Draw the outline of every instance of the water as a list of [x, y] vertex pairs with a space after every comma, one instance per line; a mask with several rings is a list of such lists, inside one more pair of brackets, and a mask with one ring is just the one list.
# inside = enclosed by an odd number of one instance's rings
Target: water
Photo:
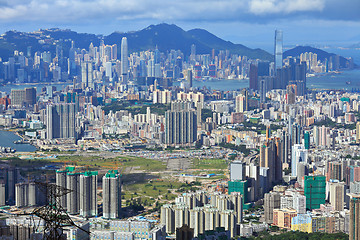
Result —
[[[342, 89], [345, 90], [349, 90], [360, 89], [360, 69], [355, 69], [357, 70], [344, 71], [338, 74], [335, 74], [321, 75], [313, 77], [307, 78], [307, 88], [312, 89], [334, 89], [338, 90]], [[350, 84], [345, 83], [350, 81]]]
[[[355, 69], [357, 70], [343, 71], [338, 74], [332, 74], [320, 75], [313, 77], [307, 77], [307, 87], [310, 89], [323, 89], [344, 90], [348, 90], [350, 91], [356, 89], [360, 89], [360, 69]], [[205, 86], [206, 87], [215, 90], [231, 91], [248, 87], [250, 82], [247, 80], [214, 80], [212, 81], [193, 81], [193, 86], [201, 88]], [[350, 81], [350, 84], [345, 83]]]
[[36, 147], [33, 146], [29, 144], [14, 144], [13, 142], [21, 139], [20, 137], [13, 133], [14, 132], [8, 131], [0, 130], [0, 146], [3, 147], [10, 147], [17, 150], [17, 152], [32, 152], [36, 150]]

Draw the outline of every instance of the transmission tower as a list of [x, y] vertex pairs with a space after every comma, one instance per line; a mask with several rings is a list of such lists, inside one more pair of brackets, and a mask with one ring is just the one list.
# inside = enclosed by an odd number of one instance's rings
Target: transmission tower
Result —
[[72, 220], [60, 203], [60, 197], [65, 195], [73, 191], [57, 185], [49, 183], [36, 182], [37, 186], [46, 194], [47, 200], [47, 205], [37, 208], [31, 213], [36, 216], [37, 216], [45, 222], [43, 233], [44, 233], [43, 238], [45, 240], [56, 240], [65, 239], [65, 235], [63, 233], [63, 227], [70, 226], [74, 226], [87, 233], [90, 234], [90, 232], [76, 225]]

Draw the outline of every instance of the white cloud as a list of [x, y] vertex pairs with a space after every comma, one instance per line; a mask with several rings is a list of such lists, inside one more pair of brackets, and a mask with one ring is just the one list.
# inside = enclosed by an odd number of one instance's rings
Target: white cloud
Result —
[[249, 4], [249, 12], [259, 15], [266, 14], [274, 14], [279, 13], [288, 14], [297, 12], [312, 11], [322, 11], [325, 6], [325, 0], [252, 0]]
[[[260, 22], [265, 23], [279, 18], [291, 19], [295, 17], [300, 13], [315, 18], [331, 19], [335, 15], [327, 12], [328, 6], [332, 6], [332, 8], [337, 10], [336, 14], [337, 19], [345, 19], [350, 18], [342, 7], [336, 7], [341, 5], [341, 1], [335, 0], [195, 0], [96, 0], [0, 0], [0, 23], [24, 22], [28, 21], [60, 24], [69, 23], [74, 24], [115, 22], [132, 20], [136, 21], [147, 20], [150, 22], [175, 21], [206, 21], [210, 22], [219, 21], [227, 21]], [[345, 6], [356, 5], [358, 0], [341, 0], [349, 2]]]

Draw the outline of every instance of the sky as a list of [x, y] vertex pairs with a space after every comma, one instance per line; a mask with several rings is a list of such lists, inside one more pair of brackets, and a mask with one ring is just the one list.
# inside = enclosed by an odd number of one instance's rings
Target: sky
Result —
[[347, 46], [360, 41], [360, 0], [87, 0], [0, 0], [0, 32], [3, 33], [8, 30], [29, 31], [54, 27], [70, 29], [75, 31], [108, 35], [115, 31], [125, 32], [139, 30], [153, 24], [166, 23], [175, 24], [184, 29], [203, 28], [226, 40], [246, 45], [253, 48], [262, 48], [269, 51], [273, 48], [274, 30], [279, 29], [284, 31], [284, 46], [310, 44], [314, 45]]

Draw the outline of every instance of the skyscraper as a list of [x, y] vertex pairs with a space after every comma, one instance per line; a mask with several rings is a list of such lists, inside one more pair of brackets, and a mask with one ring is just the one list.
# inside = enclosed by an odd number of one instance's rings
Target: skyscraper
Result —
[[249, 88], [254, 90], [258, 90], [259, 89], [258, 82], [258, 69], [256, 65], [252, 64], [250, 65], [249, 78]]
[[90, 87], [90, 88], [94, 88], [93, 81], [93, 67], [91, 62], [82, 62], [81, 64], [81, 68], [82, 86], [83, 88]]
[[174, 111], [172, 110], [165, 113], [165, 143], [170, 145], [183, 144], [190, 144], [195, 142], [197, 138], [197, 116], [194, 110], [186, 110]]
[[97, 179], [98, 172], [94, 171], [87, 171], [82, 175], [80, 177], [80, 215], [84, 217], [92, 217], [97, 216]]
[[275, 69], [280, 69], [282, 68], [283, 54], [283, 32], [280, 30], [275, 30], [275, 49], [274, 54], [275, 58], [274, 63], [275, 61]]
[[349, 240], [360, 240], [360, 194], [348, 194], [350, 197], [350, 213]]
[[72, 104], [64, 104], [48, 105], [46, 109], [47, 111], [47, 122], [46, 124], [47, 128], [47, 139], [62, 138], [75, 138], [75, 104], [71, 103]]
[[120, 217], [121, 209], [121, 176], [118, 172], [117, 170], [111, 170], [103, 177], [102, 181], [103, 195], [103, 217], [107, 219], [113, 219], [118, 218]]
[[125, 37], [123, 37], [121, 43], [121, 75], [122, 73], [123, 82], [126, 82], [128, 78], [128, 69], [129, 65], [128, 60], [128, 47], [127, 38]]

